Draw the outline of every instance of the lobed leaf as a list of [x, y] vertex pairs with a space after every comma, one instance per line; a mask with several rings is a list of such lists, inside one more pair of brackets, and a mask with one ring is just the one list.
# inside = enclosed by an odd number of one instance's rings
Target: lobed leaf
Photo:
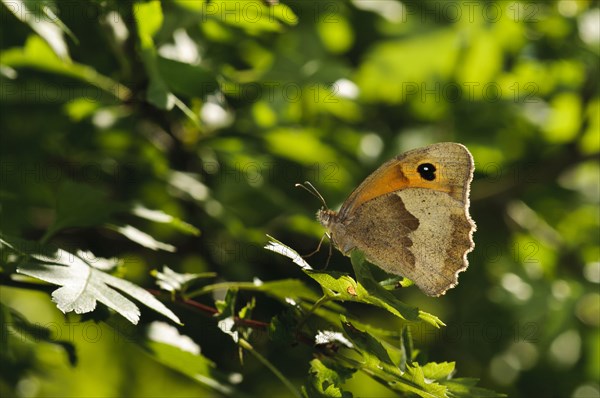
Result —
[[152, 275], [156, 278], [157, 285], [163, 290], [171, 292], [182, 292], [191, 283], [197, 280], [216, 276], [216, 274], [211, 272], [201, 273], [177, 273], [167, 266], [165, 265], [163, 268], [162, 272], [156, 270], [152, 271]]
[[344, 367], [337, 363], [327, 358], [321, 359], [314, 359], [310, 362], [309, 377], [307, 383], [303, 386], [302, 390], [304, 397], [325, 397], [348, 398], [354, 396], [349, 392], [343, 390], [341, 386], [356, 370], [352, 368]]
[[[34, 247], [38, 246], [43, 250], [28, 252], [18, 252], [29, 257], [18, 265], [17, 272], [57, 285], [61, 286], [52, 293], [52, 299], [60, 310], [65, 313], [73, 311], [79, 314], [88, 313], [95, 309], [98, 301], [113, 309], [131, 322], [135, 324], [139, 321], [140, 313], [139, 308], [128, 298], [118, 291], [125, 293], [148, 307], [179, 324], [179, 318], [169, 309], [146, 290], [126, 280], [108, 274], [94, 267], [94, 260], [85, 258], [90, 254], [79, 252], [74, 254], [61, 249], [45, 245], [41, 246], [30, 242], [29, 246]], [[9, 243], [4, 236], [0, 243], [16, 251], [17, 244]], [[111, 262], [106, 259], [99, 259], [102, 266]]]

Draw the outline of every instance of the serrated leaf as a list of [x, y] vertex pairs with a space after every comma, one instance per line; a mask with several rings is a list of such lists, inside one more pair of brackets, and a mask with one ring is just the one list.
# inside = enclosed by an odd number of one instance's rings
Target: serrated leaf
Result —
[[[417, 362], [406, 363], [404, 371], [395, 363], [385, 345], [366, 331], [360, 331], [342, 316], [342, 325], [347, 335], [354, 344], [356, 351], [360, 353], [363, 359], [362, 368], [377, 381], [396, 391], [412, 393], [424, 398], [431, 398], [448, 397], [446, 386], [440, 384], [434, 380], [427, 379], [423, 370]], [[435, 364], [428, 369], [429, 375], [440, 375], [445, 371], [453, 369], [453, 364]]]
[[443, 398], [448, 397], [448, 390], [446, 386], [437, 383], [429, 380], [426, 380], [422, 369], [417, 362], [413, 362], [411, 365], [407, 364], [405, 373], [404, 373], [402, 378], [407, 382], [403, 383], [394, 384], [395, 389], [399, 391], [412, 392], [423, 398]]
[[357, 249], [352, 252], [352, 262], [357, 280], [344, 273], [336, 271], [313, 271], [309, 264], [294, 250], [267, 234], [270, 240], [265, 248], [272, 251], [290, 258], [301, 267], [305, 273], [320, 284], [326, 294], [339, 301], [354, 301], [377, 306], [386, 310], [404, 320], [415, 322], [424, 321], [438, 328], [444, 324], [435, 316], [407, 305], [399, 300], [389, 291], [375, 281], [365, 262], [364, 257]]
[[342, 366], [326, 358], [322, 359], [314, 359], [310, 362], [309, 377], [307, 384], [303, 388], [304, 397], [324, 397], [349, 398], [353, 396], [350, 392], [344, 391], [341, 386], [345, 381], [352, 376], [356, 369], [348, 368]]
[[315, 345], [322, 345], [326, 344], [337, 343], [347, 347], [348, 348], [353, 348], [352, 343], [341, 333], [336, 331], [326, 330], [319, 330], [315, 338]]
[[[322, 297], [311, 289], [302, 281], [293, 279], [280, 280], [267, 282], [229, 282], [210, 285], [205, 286], [197, 291], [188, 293], [187, 296], [192, 297], [217, 290], [224, 290], [234, 288], [245, 290], [261, 292], [285, 304], [294, 308], [301, 308], [308, 310]], [[325, 319], [337, 322], [340, 313], [345, 313], [347, 309], [334, 302], [329, 301], [315, 310], [315, 314]]]
[[419, 313], [418, 309], [409, 306], [401, 302], [392, 295], [389, 291], [373, 282], [379, 289], [373, 288], [369, 291], [361, 284], [348, 275], [337, 271], [305, 271], [309, 276], [319, 283], [326, 293], [337, 300], [360, 302], [376, 306], [384, 309], [404, 320], [413, 321], [424, 320], [419, 317]]
[[156, 283], [163, 290], [171, 292], [178, 292], [184, 290], [190, 283], [200, 279], [208, 278], [216, 276], [216, 273], [211, 272], [201, 273], [178, 273], [174, 271], [167, 266], [163, 266], [162, 272], [153, 270], [152, 275], [157, 279]]
[[95, 268], [92, 262], [87, 263], [80, 254], [73, 254], [61, 249], [56, 249], [55, 255], [32, 253], [30, 259], [39, 261], [25, 261], [17, 268], [17, 272], [57, 285], [62, 286], [52, 293], [52, 299], [60, 310], [65, 313], [73, 311], [79, 314], [90, 312], [94, 310], [98, 301], [113, 309], [131, 322], [137, 324], [140, 314], [138, 307], [129, 299], [120, 293], [116, 289], [127, 294], [157, 312], [167, 317], [175, 322], [180, 323], [178, 317], [146, 290], [128, 281], [113, 276]]
[[392, 360], [385, 347], [379, 341], [366, 331], [362, 331], [356, 328], [342, 316], [342, 325], [344, 330], [354, 345], [355, 349], [360, 353], [363, 359], [363, 366], [369, 369], [379, 372], [380, 370], [388, 374], [394, 378], [399, 378], [402, 374], [401, 370]]
[[446, 362], [438, 363], [434, 362], [430, 362], [421, 366], [425, 378], [431, 380], [444, 380], [449, 379], [455, 370], [455, 362]]
[[294, 263], [300, 266], [304, 270], [312, 270], [312, 267], [303, 259], [301, 255], [291, 248], [271, 236], [267, 235], [269, 241], [264, 248], [289, 258], [293, 260]]

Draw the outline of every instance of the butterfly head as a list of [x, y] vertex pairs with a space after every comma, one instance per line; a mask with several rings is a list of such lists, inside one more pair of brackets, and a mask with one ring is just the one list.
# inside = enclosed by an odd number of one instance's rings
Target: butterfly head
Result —
[[338, 213], [336, 211], [322, 207], [317, 213], [317, 219], [325, 228], [330, 229], [331, 224], [337, 220]]

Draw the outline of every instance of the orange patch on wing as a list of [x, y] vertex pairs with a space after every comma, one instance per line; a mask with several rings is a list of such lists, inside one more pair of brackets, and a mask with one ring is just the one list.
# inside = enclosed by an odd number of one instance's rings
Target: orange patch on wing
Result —
[[400, 164], [399, 163], [395, 163], [373, 176], [374, 177], [365, 188], [361, 190], [353, 200], [353, 206], [359, 206], [363, 203], [380, 196], [389, 193], [408, 187], [410, 183], [409, 179], [405, 177]]
[[402, 162], [394, 162], [387, 167], [374, 174], [368, 183], [358, 191], [352, 201], [350, 208], [355, 208], [368, 201], [380, 196], [408, 188], [426, 188], [448, 193], [451, 193], [452, 187], [448, 185], [447, 179], [443, 177], [439, 172], [435, 181], [428, 181], [422, 178], [416, 170], [416, 166], [404, 164], [404, 171]]

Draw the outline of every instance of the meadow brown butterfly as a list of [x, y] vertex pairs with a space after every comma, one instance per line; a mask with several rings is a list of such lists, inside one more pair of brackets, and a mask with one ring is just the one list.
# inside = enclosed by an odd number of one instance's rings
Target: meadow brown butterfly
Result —
[[475, 248], [472, 236], [476, 226], [469, 214], [469, 193], [474, 167], [473, 158], [465, 146], [455, 143], [439, 143], [409, 151], [394, 158], [385, 163], [369, 176], [351, 193], [338, 212], [323, 207], [316, 215], [321, 224], [326, 227], [335, 246], [347, 256], [355, 247], [364, 253], [367, 260], [388, 272], [410, 278], [426, 295], [439, 296], [457, 284], [458, 273], [468, 268], [467, 254]]

